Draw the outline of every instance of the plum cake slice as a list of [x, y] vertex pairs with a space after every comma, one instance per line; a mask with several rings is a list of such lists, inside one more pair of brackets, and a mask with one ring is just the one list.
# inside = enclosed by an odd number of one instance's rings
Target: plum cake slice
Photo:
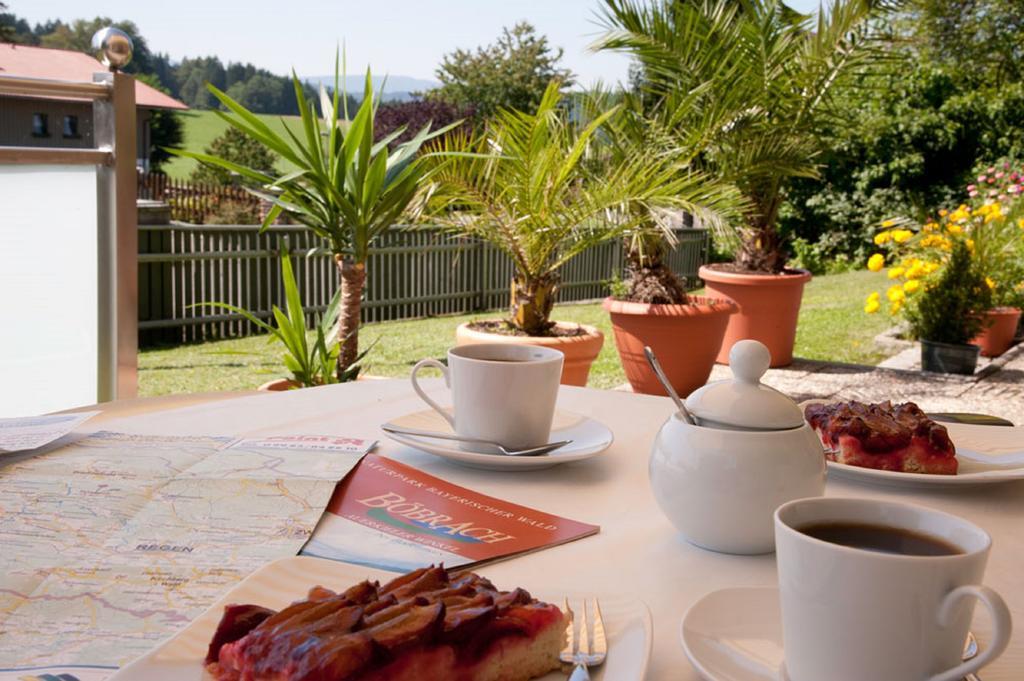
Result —
[[889, 402], [870, 404], [853, 401], [830, 404], [809, 404], [805, 410], [805, 418], [821, 439], [829, 459], [844, 464], [898, 472], [955, 475], [958, 469], [955, 448], [945, 427], [928, 418], [916, 404], [909, 402], [894, 405]]
[[568, 622], [558, 607], [538, 601], [522, 588], [502, 592], [485, 578], [469, 572], [450, 577], [443, 567], [432, 566], [410, 572], [382, 585], [367, 580], [339, 593], [320, 586], [313, 587], [306, 598], [277, 612], [255, 605], [228, 605], [209, 646], [206, 664], [208, 674], [219, 681], [527, 681], [556, 669]]

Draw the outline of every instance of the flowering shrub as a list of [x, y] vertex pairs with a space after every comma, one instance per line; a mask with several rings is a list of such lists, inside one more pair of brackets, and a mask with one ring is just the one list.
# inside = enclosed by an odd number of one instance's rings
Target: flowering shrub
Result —
[[[872, 239], [878, 251], [868, 258], [867, 269], [876, 272], [886, 269], [892, 283], [884, 293], [874, 292], [865, 301], [864, 312], [875, 313], [886, 307], [891, 315], [903, 314], [911, 324], [915, 336], [935, 340], [930, 334], [948, 335], [934, 329], [938, 321], [960, 330], [951, 336], [962, 338], [982, 312], [996, 305], [1020, 305], [1024, 299], [1024, 173], [1007, 162], [985, 168], [977, 175], [977, 182], [967, 186], [968, 201], [951, 210], [943, 209], [919, 226], [903, 218], [886, 220]], [[940, 281], [944, 287], [960, 287], [958, 306], [968, 305], [969, 313], [957, 314], [953, 310], [932, 319], [927, 330], [914, 322], [921, 319], [922, 307], [933, 309], [924, 299], [938, 297]], [[965, 262], [956, 262], [957, 276], [951, 277], [947, 272], [959, 250]], [[947, 290], [941, 297], [951, 296]]]

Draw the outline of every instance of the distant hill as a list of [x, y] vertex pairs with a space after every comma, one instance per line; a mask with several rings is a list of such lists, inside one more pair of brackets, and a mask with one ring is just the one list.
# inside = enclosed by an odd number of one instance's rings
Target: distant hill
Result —
[[[433, 80], [423, 79], [400, 75], [388, 75], [384, 84], [384, 101], [407, 101], [412, 99], [411, 93], [429, 90], [440, 86], [439, 82]], [[365, 76], [358, 74], [349, 74], [344, 77], [344, 88], [358, 99], [362, 97]], [[299, 78], [318, 87], [321, 83], [329, 87], [333, 87], [334, 81], [334, 75], [329, 76], [305, 76]], [[373, 76], [372, 81], [375, 92], [379, 92], [382, 84], [385, 80], [385, 76]]]

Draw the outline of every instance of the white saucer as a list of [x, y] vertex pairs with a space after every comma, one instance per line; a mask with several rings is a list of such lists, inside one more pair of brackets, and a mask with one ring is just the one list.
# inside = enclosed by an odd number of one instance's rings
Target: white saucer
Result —
[[683, 618], [681, 626], [682, 646], [694, 667], [706, 681], [785, 681], [786, 677], [782, 668], [784, 660], [780, 603], [778, 589], [774, 587], [743, 587], [724, 589], [707, 594], [688, 609]]
[[[548, 454], [534, 457], [517, 457], [483, 453], [460, 449], [458, 443], [426, 437], [385, 433], [387, 437], [397, 442], [465, 466], [489, 470], [518, 471], [535, 470], [590, 458], [606, 450], [613, 442], [613, 434], [607, 427], [597, 421], [576, 413], [556, 409], [552, 426], [550, 441], [571, 440], [572, 442]], [[452, 433], [451, 426], [432, 408], [398, 417], [387, 424], [398, 428], [416, 429]]]

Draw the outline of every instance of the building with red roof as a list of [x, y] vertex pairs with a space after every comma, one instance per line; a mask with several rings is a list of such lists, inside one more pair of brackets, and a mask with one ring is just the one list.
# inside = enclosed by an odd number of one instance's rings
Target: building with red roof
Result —
[[[0, 145], [76, 148], [90, 148], [94, 146], [91, 101], [68, 98], [15, 97], [0, 95]], [[80, 52], [13, 44], [0, 44], [0, 78], [8, 76], [92, 83], [93, 74], [108, 70], [92, 56]], [[150, 146], [150, 120], [154, 110], [188, 110], [185, 104], [142, 82], [135, 81], [138, 166], [147, 170]]]

